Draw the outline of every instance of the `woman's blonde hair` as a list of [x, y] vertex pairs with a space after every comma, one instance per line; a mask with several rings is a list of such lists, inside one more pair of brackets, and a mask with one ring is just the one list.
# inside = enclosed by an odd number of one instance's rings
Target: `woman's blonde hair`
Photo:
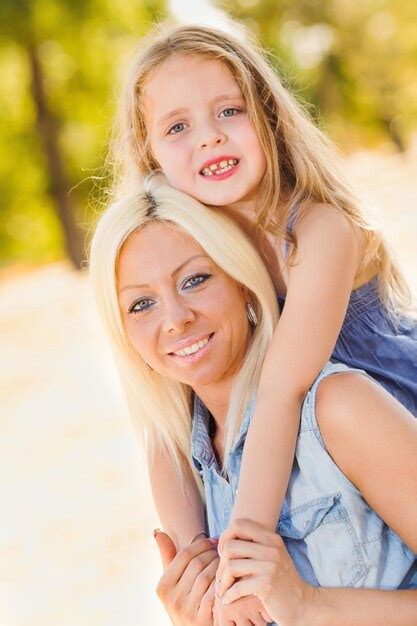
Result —
[[[147, 453], [149, 463], [153, 462], [155, 451], [164, 448], [168, 453], [181, 479], [183, 475], [183, 463], [188, 461], [202, 494], [202, 486], [192, 462], [190, 446], [192, 421], [191, 390], [187, 385], [167, 378], [148, 368], [130, 342], [123, 326], [117, 295], [117, 265], [122, 246], [132, 233], [141, 229], [151, 222], [167, 222], [192, 237], [216, 263], [220, 268], [246, 288], [259, 321], [253, 331], [247, 353], [233, 387], [227, 419], [224, 457], [226, 461], [238, 434], [246, 408], [257, 387], [263, 360], [277, 321], [276, 295], [268, 273], [260, 257], [249, 240], [234, 223], [220, 211], [210, 209], [169, 185], [164, 175], [156, 172], [145, 180], [143, 189], [119, 199], [108, 207], [101, 217], [92, 240], [90, 259], [90, 274], [99, 313], [111, 342], [117, 367], [128, 402], [135, 430]], [[222, 469], [226, 476], [228, 470], [227, 461]]]
[[260, 228], [274, 233], [292, 244], [288, 264], [295, 263], [297, 244], [295, 235], [287, 230], [289, 217], [301, 201], [309, 199], [333, 206], [364, 231], [366, 239], [365, 251], [358, 274], [372, 262], [378, 270], [380, 297], [391, 314], [407, 311], [410, 306], [410, 291], [394, 258], [380, 231], [367, 215], [365, 208], [356, 197], [335, 164], [336, 149], [327, 137], [313, 124], [306, 111], [282, 83], [276, 71], [268, 61], [252, 35], [247, 32], [245, 38], [234, 36], [221, 30], [195, 25], [177, 26], [163, 23], [158, 25], [141, 41], [132, 61], [120, 102], [114, 130], [110, 156], [114, 169], [114, 193], [117, 197], [158, 166], [150, 150], [143, 112], [143, 88], [149, 74], [174, 54], [190, 54], [218, 60], [226, 64], [239, 85], [248, 107], [248, 113], [255, 127], [267, 161], [266, 172], [261, 183], [256, 207], [257, 223]]

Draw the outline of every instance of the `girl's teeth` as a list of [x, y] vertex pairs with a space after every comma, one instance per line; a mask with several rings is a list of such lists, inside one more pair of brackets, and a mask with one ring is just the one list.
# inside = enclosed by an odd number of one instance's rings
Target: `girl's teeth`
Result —
[[210, 166], [202, 170], [203, 175], [207, 176], [211, 176], [214, 174], [221, 174], [226, 172], [230, 170], [234, 166], [239, 162], [235, 159], [230, 159], [228, 160], [224, 160], [218, 163], [211, 164]]
[[187, 347], [182, 350], [173, 353], [176, 355], [183, 356], [189, 355], [195, 353], [202, 348], [208, 343], [209, 339], [210, 338], [206, 338], [206, 339], [200, 341]]

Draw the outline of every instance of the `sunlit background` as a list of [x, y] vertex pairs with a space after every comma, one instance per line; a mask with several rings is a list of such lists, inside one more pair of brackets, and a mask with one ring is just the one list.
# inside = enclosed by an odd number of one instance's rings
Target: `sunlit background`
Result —
[[346, 173], [374, 209], [398, 255], [413, 290], [417, 292], [417, 46], [417, 3], [413, 0], [245, 0], [213, 3], [206, 0], [122, 0], [2, 0], [0, 7], [0, 109], [2, 113], [0, 143], [0, 326], [2, 333], [0, 376], [1, 426], [0, 447], [0, 626], [163, 626], [169, 623], [153, 592], [161, 570], [151, 531], [158, 523], [151, 500], [144, 462], [131, 428], [111, 359], [91, 302], [84, 268], [88, 238], [95, 216], [103, 209], [109, 177], [104, 162], [116, 97], [129, 56], [151, 24], [166, 17], [228, 28], [230, 16], [241, 21], [257, 34], [283, 78], [346, 155]]

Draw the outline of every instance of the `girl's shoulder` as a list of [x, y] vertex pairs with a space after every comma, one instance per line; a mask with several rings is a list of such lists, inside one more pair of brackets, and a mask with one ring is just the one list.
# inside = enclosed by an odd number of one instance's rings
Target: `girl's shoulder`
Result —
[[350, 217], [336, 206], [327, 203], [323, 203], [309, 199], [303, 201], [294, 208], [290, 213], [288, 222], [288, 226], [292, 232], [298, 237], [310, 233], [332, 233], [336, 235], [351, 236], [361, 239], [364, 235], [363, 229], [356, 225]]
[[[338, 208], [330, 204], [322, 203], [312, 200], [306, 200], [300, 204], [290, 218], [292, 222], [291, 232], [295, 235], [298, 248], [313, 246], [341, 245], [358, 255], [358, 268], [361, 267], [361, 272], [355, 277], [355, 288], [378, 273], [374, 267], [362, 267], [367, 244], [366, 234], [365, 230], [356, 224], [348, 215]], [[356, 284], [359, 279], [359, 284]]]

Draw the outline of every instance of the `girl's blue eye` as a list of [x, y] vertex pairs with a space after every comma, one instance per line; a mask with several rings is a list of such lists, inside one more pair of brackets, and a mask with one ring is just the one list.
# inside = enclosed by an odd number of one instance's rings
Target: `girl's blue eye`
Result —
[[185, 126], [184, 123], [177, 123], [173, 126], [172, 126], [168, 132], [168, 134], [177, 134], [183, 130]]
[[129, 309], [129, 313], [133, 313], [134, 314], [142, 312], [151, 307], [152, 301], [150, 298], [143, 298], [134, 302]]
[[237, 108], [231, 107], [223, 110], [220, 114], [221, 117], [223, 113], [224, 118], [225, 117], [231, 117], [235, 115], [235, 113], [237, 113], [239, 112]]
[[201, 274], [197, 274], [192, 276], [186, 280], [183, 284], [183, 288], [187, 288], [187, 289], [195, 287], [201, 284], [207, 280], [210, 276], [210, 274], [206, 274], [205, 273]]

